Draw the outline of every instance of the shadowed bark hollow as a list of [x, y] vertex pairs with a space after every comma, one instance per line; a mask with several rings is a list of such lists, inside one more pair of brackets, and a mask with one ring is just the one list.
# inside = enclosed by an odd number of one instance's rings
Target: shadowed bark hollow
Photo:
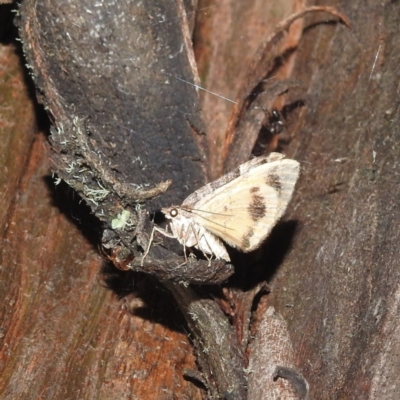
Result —
[[[2, 37], [2, 99], [0, 199], [1, 243], [1, 317], [0, 390], [2, 399], [29, 398], [201, 398], [203, 392], [181, 377], [184, 371], [197, 368], [184, 329], [198, 329], [198, 321], [185, 323], [174, 308], [170, 295], [148, 278], [138, 275], [134, 290], [132, 274], [120, 272], [108, 266], [98, 280], [102, 262], [95, 248], [99, 243], [99, 229], [112, 226], [112, 222], [125, 208], [136, 218], [139, 202], [150, 210], [177, 202], [221, 172], [231, 104], [208, 93], [202, 95], [203, 122], [196, 90], [191, 84], [199, 84], [189, 44], [196, 2], [150, 2], [144, 9], [143, 2], [75, 2], [23, 1], [20, 24], [28, 66], [54, 119], [51, 160], [58, 173], [76, 192], [52, 186], [44, 135], [35, 133], [35, 112], [13, 43]], [[290, 368], [275, 372], [275, 380], [282, 383], [293, 366], [308, 381], [311, 399], [397, 399], [399, 390], [400, 336], [398, 325], [400, 290], [399, 217], [400, 179], [399, 161], [400, 2], [328, 1], [350, 20], [351, 30], [327, 17], [312, 15], [292, 27], [282, 46], [283, 54], [267, 75], [301, 82], [302, 86], [279, 98], [273, 106], [284, 110], [285, 129], [277, 146], [302, 165], [302, 174], [284, 222], [271, 234], [259, 265], [269, 277], [270, 291], [251, 318], [255, 326], [264, 327], [250, 347], [250, 362], [260, 372], [258, 350], [281, 343]], [[233, 100], [247, 74], [246, 68], [260, 44], [281, 19], [304, 6], [301, 1], [286, 2], [277, 10], [269, 1], [200, 3], [194, 34], [195, 51], [203, 86]], [[251, 334], [243, 328], [250, 319], [252, 295], [233, 286], [223, 292], [235, 309], [202, 290], [207, 306], [196, 312], [200, 315], [207, 308], [212, 319], [233, 324], [220, 332], [237, 333], [227, 354], [234, 362], [246, 358], [235, 354]], [[169, 282], [168, 286], [183, 311], [194, 313], [199, 296]], [[194, 344], [203, 372], [213, 364], [207, 363], [207, 347], [194, 332]], [[225, 375], [236, 380], [235, 398], [242, 398], [243, 365], [237, 365]], [[250, 259], [238, 256], [241, 284], [252, 281], [245, 267]], [[86, 200], [103, 225], [79, 207], [76, 191]], [[177, 281], [181, 275], [171, 270], [178, 257], [163, 272]], [[214, 282], [222, 281], [233, 271], [227, 268]], [[107, 200], [102, 199], [102, 190], [114, 190]], [[169, 190], [157, 185], [172, 180]], [[110, 205], [102, 218], [102, 209], [108, 200]], [[86, 148], [76, 144], [83, 138]], [[197, 282], [207, 279], [198, 274]]]

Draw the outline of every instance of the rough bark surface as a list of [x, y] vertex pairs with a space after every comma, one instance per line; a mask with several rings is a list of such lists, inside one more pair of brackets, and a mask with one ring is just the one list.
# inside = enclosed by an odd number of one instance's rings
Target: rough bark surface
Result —
[[[27, 59], [31, 62], [32, 74], [38, 87], [45, 93], [44, 102], [53, 115], [58, 133], [72, 136], [73, 132], [62, 132], [71, 128], [68, 117], [83, 121], [94, 148], [101, 148], [110, 168], [121, 182], [128, 182], [137, 187], [147, 187], [171, 179], [173, 184], [170, 190], [157, 200], [163, 204], [179, 202], [204, 182], [202, 147], [196, 145], [204, 129], [201, 121], [196, 90], [189, 84], [176, 86], [177, 79], [193, 79], [193, 57], [188, 53], [185, 41], [190, 40], [185, 11], [180, 2], [168, 1], [146, 4], [138, 2], [108, 2], [76, 1], [62, 2], [56, 8], [51, 1], [28, 1], [24, 3], [22, 10], [21, 32]], [[61, 157], [70, 144], [58, 139], [57, 134], [53, 134], [53, 146], [56, 168], [60, 169], [59, 164], [75, 161]]]
[[[199, 389], [183, 378], [184, 368], [195, 369], [194, 358], [183, 327], [184, 323], [168, 295], [144, 278], [120, 273], [112, 267], [106, 267], [97, 250], [100, 224], [95, 219], [89, 218], [76, 194], [64, 186], [56, 188], [50, 172], [49, 157], [45, 144], [47, 140], [37, 129], [35, 118], [43, 117], [43, 112], [36, 114], [30, 77], [24, 77], [21, 69], [24, 64], [17, 45], [12, 44], [16, 32], [2, 31], [1, 70], [1, 208], [1, 308], [0, 397], [5, 399], [148, 398], [174, 398], [175, 394], [188, 399], [201, 397]], [[83, 97], [79, 103], [83, 115], [93, 104], [84, 104], [97, 98], [88, 96], [88, 90], [100, 91], [113, 85], [98, 82], [89, 88], [80, 87], [83, 78], [74, 85], [63, 85], [61, 92], [67, 94], [78, 91]], [[48, 49], [35, 60], [48, 61], [48, 57], [78, 55], [80, 47], [68, 50], [68, 31], [62, 31], [65, 40], [56, 42], [54, 51]], [[197, 166], [203, 159], [190, 156], [173, 162], [182, 164], [179, 168], [181, 174], [191, 168], [201, 183], [205, 173]], [[61, 112], [64, 106], [73, 107], [71, 99], [55, 98], [61, 91], [46, 89], [46, 104], [57, 105], [51, 109]], [[35, 76], [40, 87], [57, 84], [51, 77], [64, 78], [73, 66], [69, 63], [66, 70], [50, 71], [55, 75]], [[40, 22], [50, 21], [56, 31], [62, 21], [49, 15]], [[83, 16], [70, 14], [66, 19], [73, 24]], [[63, 12], [65, 4], [58, 4], [56, 11], [53, 3], [53, 13]], [[153, 171], [153, 180], [158, 183], [163, 177]], [[1, 11], [8, 11], [8, 23], [13, 15], [10, 7]], [[131, 159], [122, 166], [128, 168], [134, 164]], [[180, 196], [191, 188], [182, 186]], [[42, 66], [34, 71], [46, 71], [46, 66]], [[36, 45], [38, 41], [33, 40], [26, 45]], [[86, 44], [87, 37], [82, 37], [82, 45]], [[35, 2], [40, 12], [41, 2]], [[165, 174], [174, 168], [165, 168]], [[56, 121], [63, 122], [65, 115]], [[93, 72], [93, 81], [98, 76]], [[196, 163], [196, 168], [187, 166]], [[188, 87], [179, 85], [184, 91]], [[149, 157], [159, 157], [152, 153]], [[50, 28], [48, 33], [51, 44]], [[179, 96], [187, 100], [188, 96]]]
[[399, 28], [400, 2], [340, 2], [333, 2], [351, 21], [351, 31], [339, 25], [313, 25], [304, 32], [293, 76], [307, 85], [306, 104], [290, 147], [290, 155], [301, 162], [303, 169], [297, 191], [287, 218], [298, 221], [291, 250], [273, 280], [271, 302], [287, 320], [295, 352], [296, 363], [310, 384], [311, 398], [326, 399], [394, 399], [398, 397], [400, 382], [398, 377], [400, 348], [398, 327], [400, 278], [399, 257], [399, 176], [399, 76]]
[[[293, 364], [309, 382], [311, 399], [397, 399], [399, 390], [400, 342], [398, 319], [400, 311], [399, 224], [399, 146], [400, 2], [328, 1], [322, 3], [336, 7], [350, 19], [352, 29], [315, 15], [306, 17], [299, 47], [281, 65], [287, 76], [303, 83], [305, 89], [289, 92], [285, 104], [306, 104], [289, 113], [283, 137], [285, 154], [300, 161], [303, 171], [287, 216], [268, 241], [265, 258], [259, 263], [268, 273], [272, 289], [267, 300], [287, 323], [288, 335], [281, 333], [284, 341], [290, 336], [294, 357]], [[3, 399], [48, 398], [155, 398], [201, 398], [201, 391], [181, 377], [184, 369], [195, 369], [194, 359], [180, 320], [169, 295], [144, 277], [137, 278], [135, 296], [131, 276], [112, 270], [102, 272], [102, 262], [95, 248], [97, 224], [73, 205], [74, 196], [52, 186], [43, 136], [35, 133], [35, 111], [14, 48], [4, 39], [1, 52], [2, 75], [0, 207], [1, 236], [0, 285], [1, 306], [0, 393]], [[119, 73], [97, 82], [96, 66], [113, 62], [99, 57], [107, 41], [97, 43], [93, 49], [93, 82], [80, 90], [81, 99], [71, 111], [80, 114], [95, 142], [103, 142], [96, 127], [105, 126], [106, 141], [117, 145], [109, 151], [111, 170], [125, 182], [153, 185], [172, 177], [175, 186], [160, 202], [176, 201], [203, 184], [207, 167], [211, 177], [223, 168], [219, 156], [229, 115], [222, 105], [205, 102], [203, 108], [211, 130], [206, 145], [202, 138], [202, 122], [193, 110], [191, 86], [176, 84], [168, 96], [157, 91], [185, 73], [177, 69], [162, 72], [158, 64], [150, 64], [152, 87], [143, 87], [160, 102], [151, 103], [128, 87], [134, 77], [131, 49], [137, 46], [139, 34], [124, 35], [131, 20], [111, 20], [121, 38], [117, 49], [126, 55], [127, 65], [118, 64]], [[260, 23], [250, 23], [269, 9], [266, 1], [230, 2], [215, 8], [211, 19], [199, 23], [195, 38], [215, 38], [214, 50], [226, 46], [232, 66], [246, 65], [257, 46], [259, 38], [271, 31]], [[219, 82], [206, 88], [234, 99], [228, 90], [245, 72], [236, 69], [228, 78], [220, 60], [222, 54], [203, 45], [197, 53], [203, 82]], [[92, 47], [87, 41], [90, 32], [76, 37], [74, 25], [96, 27], [98, 14], [69, 14], [65, 20], [72, 26], [53, 37], [58, 56], [66, 57]], [[95, 113], [87, 120], [89, 105], [104, 110], [102, 90], [115, 91], [112, 100], [121, 105], [120, 115]], [[141, 27], [158, 35], [169, 30], [169, 21], [154, 20]], [[52, 16], [42, 17], [57, 31], [59, 15], [63, 15], [63, 2]], [[138, 133], [138, 143], [125, 143], [116, 132]], [[72, 62], [67, 69], [54, 72], [61, 79], [76, 70]], [[181, 140], [191, 140], [189, 147], [168, 153]], [[247, 27], [246, 40], [241, 38], [234, 20]], [[158, 48], [179, 50], [174, 39]], [[111, 160], [117, 152], [125, 162], [114, 167]], [[143, 55], [157, 47], [156, 41], [141, 48]], [[288, 3], [287, 14], [302, 5], [300, 1]], [[184, 168], [194, 174], [190, 179], [178, 174]], [[41, 87], [54, 82], [43, 77], [37, 81]], [[204, 166], [203, 154], [208, 154], [211, 165]], [[71, 107], [71, 98], [56, 100]], [[144, 163], [131, 163], [132, 153]], [[274, 25], [287, 13], [272, 17]], [[251, 281], [245, 271], [238, 280]], [[173, 107], [168, 101], [177, 95], [178, 101]], [[70, 86], [65, 82], [62, 92], [69, 93]], [[168, 133], [158, 142], [160, 129]], [[175, 297], [189, 294], [180, 288]], [[143, 67], [138, 69], [140, 77], [147, 72]], [[180, 178], [188, 185], [175, 185]], [[186, 7], [195, 7], [195, 2], [187, 2]], [[183, 125], [186, 133], [175, 131]], [[221, 33], [214, 36], [212, 26]], [[200, 2], [200, 9], [210, 4]], [[235, 53], [236, 43], [243, 43]], [[231, 320], [241, 320], [234, 313]], [[177, 6], [173, 1], [165, 8]]]
[[[27, 64], [46, 109], [55, 123], [51, 128], [52, 169], [57, 175], [56, 184], [64, 181], [87, 203], [91, 210], [102, 223], [102, 246], [106, 253], [118, 266], [155, 275], [162, 280], [166, 279], [189, 283], [214, 283], [224, 281], [233, 271], [233, 267], [217, 261], [211, 270], [206, 261], [182, 263], [181, 258], [151, 242], [147, 211], [154, 211], [164, 204], [180, 204], [186, 195], [206, 182], [204, 129], [199, 109], [199, 100], [195, 87], [198, 78], [190, 39], [189, 22], [184, 6], [180, 1], [143, 3], [128, 2], [120, 3], [65, 2], [56, 8], [52, 2], [27, 0], [22, 5], [18, 22]], [[143, 253], [152, 244], [150, 253], [144, 260]], [[145, 202], [146, 211], [140, 211]]]
[[[307, 18], [299, 47], [295, 52], [295, 66], [288, 76], [305, 84], [305, 90], [288, 95], [287, 104], [302, 98], [305, 102], [297, 118], [290, 120], [284, 135], [292, 139], [284, 152], [302, 163], [302, 174], [291, 209], [285, 218], [294, 222], [283, 236], [271, 235], [270, 259], [264, 260], [269, 269], [273, 288], [268, 300], [286, 319], [296, 358], [295, 363], [310, 384], [310, 397], [321, 399], [394, 399], [398, 397], [399, 381], [397, 374], [400, 365], [397, 317], [399, 313], [399, 188], [399, 103], [399, 2], [388, 1], [377, 4], [362, 2], [331, 1], [317, 3], [337, 7], [351, 22], [351, 30], [332, 22], [322, 23], [319, 15]], [[283, 262], [280, 247], [291, 247]]]
[[24, 77], [21, 71], [20, 57], [15, 53], [15, 46], [3, 46], [1, 52], [1, 64], [6, 67], [7, 74], [2, 73], [1, 182], [1, 197], [0, 318], [1, 322], [0, 351], [0, 398], [5, 399], [85, 399], [142, 398], [167, 399], [179, 392], [181, 397], [200, 399], [200, 391], [191, 383], [183, 379], [184, 368], [194, 369], [195, 365], [191, 349], [173, 306], [165, 306], [172, 302], [152, 285], [135, 284], [143, 289], [142, 295], [135, 289], [132, 275], [124, 276], [112, 267], [106, 269], [94, 243], [93, 220], [82, 219], [85, 215], [75, 203], [73, 196], [62, 190], [55, 191], [51, 179], [44, 135], [35, 128], [35, 117], [32, 99], [28, 94]]

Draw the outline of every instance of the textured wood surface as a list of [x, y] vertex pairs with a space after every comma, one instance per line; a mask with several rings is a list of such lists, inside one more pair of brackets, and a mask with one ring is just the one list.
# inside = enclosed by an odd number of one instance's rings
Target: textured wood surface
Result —
[[[195, 369], [194, 357], [182, 326], [183, 322], [166, 293], [148, 282], [134, 282], [132, 274], [121, 273], [111, 266], [105, 267], [97, 248], [96, 231], [99, 227], [95, 220], [89, 218], [73, 192], [65, 187], [55, 186], [51, 174], [45, 134], [36, 123], [45, 116], [34, 101], [31, 80], [23, 74], [23, 64], [18, 46], [6, 42], [1, 44], [1, 128], [0, 219], [1, 223], [0, 290], [1, 349], [0, 354], [0, 398], [5, 399], [80, 399], [147, 398], [162, 399], [173, 398], [177, 392], [180, 398], [200, 399], [200, 391], [191, 383], [183, 379], [183, 368]], [[135, 288], [135, 284], [143, 289], [141, 295]]]
[[329, 3], [338, 7], [351, 21], [351, 31], [340, 25], [312, 25], [304, 32], [292, 77], [301, 80], [306, 86], [304, 111], [297, 123], [295, 136], [288, 153], [302, 164], [302, 175], [287, 219], [297, 221], [291, 250], [273, 280], [271, 301], [288, 322], [297, 364], [310, 384], [311, 398], [326, 399], [396, 399], [399, 392], [398, 366], [400, 345], [398, 327], [400, 278], [399, 257], [399, 128], [399, 22], [400, 10], [398, 2], [371, 3], [338, 1]]
[[[290, 144], [284, 147], [284, 152], [302, 163], [302, 176], [286, 220], [270, 238], [269, 257], [264, 262], [269, 271], [273, 289], [268, 301], [286, 318], [298, 368], [310, 383], [310, 397], [321, 399], [395, 399], [398, 395], [399, 338], [397, 324], [399, 288], [399, 165], [398, 128], [399, 62], [399, 3], [389, 1], [375, 5], [362, 2], [328, 1], [323, 4], [337, 7], [351, 22], [351, 30], [326, 18], [315, 15], [307, 19], [299, 47], [290, 61], [287, 77], [300, 81], [306, 88], [288, 95], [286, 104], [304, 99], [305, 105], [293, 113], [296, 117], [289, 116], [284, 138], [291, 138]], [[232, 87], [232, 83], [220, 87], [220, 93], [225, 93]]]
[[[198, 96], [193, 85], [194, 61], [191, 48], [186, 43], [190, 38], [189, 26], [186, 26], [185, 10], [179, 2], [169, 0], [149, 3], [131, 2], [116, 3], [83, 1], [70, 1], [55, 7], [51, 1], [27, 1], [22, 5], [20, 26], [25, 52], [35, 82], [44, 95], [42, 100], [53, 117], [58, 132], [53, 132], [52, 145], [55, 169], [61, 169], [64, 152], [69, 155], [72, 138], [81, 122], [94, 148], [100, 148], [105, 164], [119, 181], [129, 183], [135, 187], [148, 188], [162, 181], [173, 180], [171, 189], [153, 202], [159, 206], [163, 202], [177, 203], [205, 182], [203, 149], [200, 143], [204, 130], [200, 116]], [[184, 85], [179, 79], [191, 81]], [[64, 137], [59, 141], [57, 133]], [[73, 160], [68, 159], [70, 168]]]
[[[284, 75], [301, 81], [306, 88], [289, 94], [285, 102], [304, 100], [305, 106], [299, 107], [289, 116], [283, 137], [292, 139], [283, 151], [302, 164], [302, 175], [286, 219], [270, 237], [264, 264], [271, 281], [272, 291], [267, 300], [287, 321], [296, 367], [308, 381], [312, 399], [397, 399], [399, 387], [398, 371], [400, 349], [398, 321], [399, 309], [399, 145], [399, 2], [391, 1], [370, 4], [365, 2], [330, 1], [323, 3], [336, 7], [348, 17], [352, 26], [351, 30], [315, 15], [307, 18], [299, 47]], [[0, 216], [1, 227], [0, 284], [1, 307], [0, 394], [3, 399], [58, 398], [137, 398], [142, 399], [201, 398], [201, 391], [181, 377], [184, 368], [195, 369], [195, 362], [179, 316], [167, 294], [141, 276], [134, 290], [132, 277], [104, 267], [94, 243], [92, 223], [74, 202], [73, 193], [52, 185], [44, 136], [36, 127], [37, 114], [14, 45], [7, 40], [2, 41], [1, 58], [1, 182]], [[199, 57], [200, 75], [222, 85], [205, 87], [228, 97], [238, 71], [223, 85], [220, 79], [227, 74], [211, 62], [221, 54], [204, 47]], [[236, 20], [249, 29], [243, 48], [256, 49], [263, 25], [246, 23], [245, 16], [254, 20], [262, 14], [262, 2], [248, 2], [248, 15], [237, 5]], [[220, 16], [214, 9], [218, 29], [240, 42], [238, 29], [231, 29], [233, 19]], [[204, 108], [207, 122], [229, 117], [222, 104]], [[218, 151], [223, 144], [223, 134], [209, 150], [213, 171], [219, 171]], [[196, 35], [212, 36], [209, 25], [200, 25]], [[239, 65], [246, 57], [241, 50], [231, 65]]]

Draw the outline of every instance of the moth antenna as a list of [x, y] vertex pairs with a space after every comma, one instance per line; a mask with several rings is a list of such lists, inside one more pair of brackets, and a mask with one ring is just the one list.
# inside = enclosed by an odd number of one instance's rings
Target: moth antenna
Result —
[[[213, 224], [224, 228], [224, 229], [228, 229], [232, 230], [231, 228], [227, 228], [227, 227], [221, 224], [215, 222], [210, 219], [198, 214], [196, 215], [206, 221], [212, 222]], [[214, 213], [210, 212], [210, 214], [219, 215], [226, 215], [228, 214]], [[196, 210], [199, 211], [203, 211], [201, 210]], [[206, 212], [205, 210], [204, 212]], [[232, 216], [231, 214], [230, 216]]]

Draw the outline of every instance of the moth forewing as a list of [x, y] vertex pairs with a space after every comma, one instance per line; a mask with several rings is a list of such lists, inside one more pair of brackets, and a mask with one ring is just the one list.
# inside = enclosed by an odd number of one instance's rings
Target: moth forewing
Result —
[[299, 173], [299, 162], [287, 159], [279, 153], [271, 153], [268, 157], [264, 156], [253, 159], [215, 181], [211, 182], [187, 197], [180, 207], [170, 207], [162, 210], [169, 221], [172, 232], [181, 244], [188, 247], [194, 246], [206, 254], [210, 254], [229, 261], [229, 256], [223, 244], [218, 238], [231, 245], [245, 252], [249, 252], [259, 247], [277, 222], [283, 215], [292, 196]]
[[232, 171], [226, 174], [214, 181], [205, 185], [187, 197], [182, 204], [182, 207], [192, 207], [199, 201], [205, 198], [212, 193], [217, 189], [225, 185], [231, 181], [243, 175], [249, 171], [255, 168], [264, 164], [284, 159], [284, 155], [277, 153], [271, 153], [270, 155], [257, 157], [241, 165]]
[[209, 231], [229, 244], [246, 252], [256, 249], [268, 235], [273, 227], [283, 214], [291, 198], [299, 173], [299, 163], [293, 160], [277, 159], [279, 160], [262, 164], [258, 163], [255, 167], [245, 169], [247, 163], [242, 166], [246, 171], [240, 176], [217, 188], [211, 193], [201, 198], [195, 204], [187, 205], [185, 200], [181, 207], [192, 207], [192, 220], [203, 226]]

